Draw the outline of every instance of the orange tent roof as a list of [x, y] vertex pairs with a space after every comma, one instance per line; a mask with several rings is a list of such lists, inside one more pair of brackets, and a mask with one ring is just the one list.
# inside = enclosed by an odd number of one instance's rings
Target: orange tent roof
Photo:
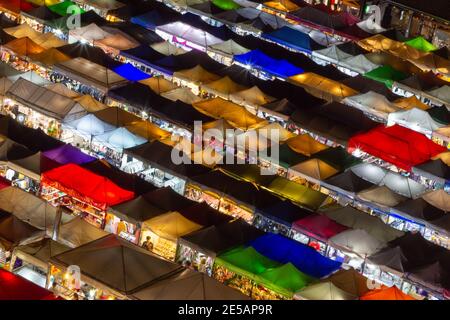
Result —
[[379, 289], [376, 289], [368, 292], [362, 296], [361, 295], [360, 300], [417, 300], [412, 297], [404, 293], [395, 286], [389, 287], [383, 286]]
[[25, 38], [21, 38], [13, 40], [9, 42], [5, 45], [5, 47], [11, 50], [16, 54], [24, 57], [26, 56], [38, 54], [44, 51], [45, 51], [45, 49], [37, 44], [29, 38], [27, 37], [23, 37]]

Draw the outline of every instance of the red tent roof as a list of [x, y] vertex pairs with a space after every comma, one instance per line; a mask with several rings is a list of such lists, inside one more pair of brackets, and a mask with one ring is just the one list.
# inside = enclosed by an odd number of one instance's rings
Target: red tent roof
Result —
[[410, 171], [413, 166], [427, 161], [432, 157], [447, 150], [446, 148], [435, 143], [429, 139], [424, 135], [404, 127], [397, 125], [386, 127], [382, 125], [363, 133], [352, 136], [348, 143], [348, 151], [351, 153], [357, 149], [359, 149], [369, 154], [391, 163], [404, 170]]
[[376, 289], [368, 292], [362, 296], [361, 295], [360, 300], [417, 300], [412, 297], [404, 293], [395, 286], [389, 287], [387, 287], [383, 285], [380, 289]]
[[11, 185], [10, 181], [9, 181], [3, 177], [0, 177], [0, 190], [10, 186]]
[[100, 209], [106, 209], [106, 207], [115, 205], [134, 198], [134, 193], [130, 191], [121, 188], [108, 179], [93, 173], [75, 164], [66, 164], [66, 165], [53, 169], [42, 174], [41, 183], [49, 185], [91, 205]]
[[5, 270], [0, 269], [0, 300], [57, 300], [58, 298], [51, 292], [21, 277], [9, 272]]
[[317, 214], [311, 214], [311, 215], [296, 221], [293, 224], [293, 228], [313, 237], [317, 238], [318, 237], [323, 240], [327, 240], [335, 235], [340, 233], [348, 229], [347, 227], [340, 224], [336, 222], [325, 216]]
[[28, 12], [35, 8], [31, 3], [27, 2], [24, 0], [0, 0], [0, 7], [6, 9], [11, 12], [16, 13], [20, 13], [20, 11]]

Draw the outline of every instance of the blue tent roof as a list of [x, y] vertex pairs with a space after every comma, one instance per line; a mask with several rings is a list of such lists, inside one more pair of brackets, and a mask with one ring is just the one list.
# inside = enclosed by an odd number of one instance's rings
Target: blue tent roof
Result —
[[315, 278], [321, 278], [340, 269], [341, 263], [330, 259], [323, 256], [312, 248], [298, 242], [277, 234], [268, 233], [249, 243], [253, 248], [261, 254], [271, 259], [284, 264], [290, 262], [301, 271]]
[[261, 51], [257, 49], [248, 52], [244, 54], [237, 55], [233, 56], [235, 61], [242, 64], [249, 65], [254, 68], [259, 69], [278, 77], [286, 78], [295, 75], [300, 74], [305, 71], [300, 68], [295, 66], [285, 60], [279, 60], [272, 58]]
[[286, 26], [269, 33], [263, 33], [262, 37], [283, 45], [291, 48], [297, 50], [309, 53], [309, 54], [314, 50], [325, 48], [318, 44], [310, 38], [307, 34]]
[[129, 81], [138, 81], [150, 78], [152, 76], [148, 74], [141, 71], [129, 63], [127, 63], [119, 66], [113, 69], [113, 71]]

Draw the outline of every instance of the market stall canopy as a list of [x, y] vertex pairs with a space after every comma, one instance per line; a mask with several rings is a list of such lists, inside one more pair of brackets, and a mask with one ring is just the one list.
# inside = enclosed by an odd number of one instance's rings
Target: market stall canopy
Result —
[[433, 120], [429, 113], [420, 109], [416, 108], [411, 108], [413, 109], [403, 111], [399, 111], [395, 112], [389, 114], [388, 119], [388, 125], [397, 124], [406, 127], [424, 134], [429, 135], [434, 131], [443, 126], [443, 125]]
[[66, 144], [56, 148], [48, 150], [42, 153], [44, 156], [63, 165], [70, 163], [78, 164], [82, 164], [94, 161], [97, 158], [92, 157], [73, 146], [69, 144]]
[[190, 5], [188, 8], [189, 12], [196, 14], [200, 16], [205, 16], [210, 17], [215, 14], [217, 13], [224, 12], [224, 10], [215, 5], [212, 1], [206, 1], [201, 3], [197, 4]]
[[223, 42], [223, 40], [205, 31], [191, 26], [180, 21], [170, 23], [156, 27], [156, 33], [160, 35], [164, 38], [162, 34], [170, 35], [170, 37], [175, 37], [192, 43], [197, 46], [206, 50], [208, 46]]
[[433, 263], [424, 267], [420, 267], [408, 274], [408, 279], [425, 287], [431, 288], [437, 292], [442, 293], [450, 288], [450, 279], [448, 271], [448, 262], [445, 261], [445, 259], [441, 259]]
[[[86, 244], [82, 246], [63, 253], [51, 258], [51, 263], [57, 266], [67, 267], [71, 265], [78, 265], [82, 271], [83, 275], [90, 278], [95, 281], [124, 295], [132, 294], [159, 278], [161, 278], [182, 268], [177, 265], [155, 257], [134, 245], [113, 235], [109, 235]], [[104, 273], [104, 269], [107, 265], [111, 272]]]
[[230, 94], [247, 89], [246, 87], [239, 84], [235, 82], [227, 76], [219, 79], [202, 85], [202, 89], [212, 95], [218, 96], [227, 99]]
[[333, 186], [334, 189], [342, 190], [346, 193], [354, 194], [370, 187], [374, 184], [361, 178], [350, 170], [348, 170], [336, 175], [329, 178], [324, 181], [325, 184]]
[[373, 91], [369, 91], [369, 92], [345, 98], [342, 102], [345, 104], [352, 106], [366, 113], [368, 113], [385, 120], [387, 120], [389, 114], [399, 111], [396, 105], [390, 102], [382, 95]]
[[170, 211], [175, 211], [192, 206], [195, 202], [184, 197], [179, 194], [169, 187], [165, 187], [150, 192], [145, 195], [146, 199], [153, 204], [163, 210]]
[[434, 45], [427, 41], [424, 37], [420, 36], [418, 36], [416, 37], [411, 39], [404, 42], [406, 44], [414, 48], [425, 52], [434, 51], [438, 49]]
[[193, 104], [202, 100], [203, 99], [196, 95], [188, 88], [182, 87], [173, 90], [162, 93], [161, 96], [172, 101], [176, 101], [178, 100], [183, 102], [184, 103], [189, 104]]
[[320, 10], [319, 8], [312, 6], [303, 7], [296, 11], [291, 13], [293, 15], [301, 20], [305, 20], [323, 28], [323, 27], [328, 28], [333, 30], [337, 30], [354, 24], [359, 21], [353, 16], [347, 13], [329, 14], [328, 12]]
[[92, 141], [117, 151], [120, 152], [127, 148], [131, 148], [144, 143], [148, 141], [147, 140], [139, 136], [133, 134], [125, 128], [121, 127], [105, 133], [95, 136]]
[[225, 285], [203, 273], [197, 272], [190, 270], [186, 270], [158, 282], [133, 294], [134, 297], [140, 300], [249, 300], [249, 297], [232, 288]]
[[450, 196], [448, 193], [441, 189], [442, 190], [435, 190], [423, 195], [422, 198], [423, 199], [427, 202], [433, 206], [438, 208], [446, 212], [450, 212]]
[[[140, 15], [134, 16], [130, 20], [131, 22], [149, 30], [155, 30], [156, 27], [177, 21], [177, 15], [173, 11], [167, 10], [161, 10], [152, 10]], [[204, 0], [198, 0], [202, 2]]]
[[21, 245], [27, 244], [41, 239], [45, 236], [45, 232], [21, 220], [17, 217], [15, 215], [0, 211], [0, 245], [4, 250], [8, 251], [12, 251], [16, 246]]
[[147, 227], [154, 233], [160, 237], [173, 241], [177, 241], [177, 239], [184, 235], [187, 235], [204, 227], [186, 218], [178, 212], [170, 212], [165, 214], [160, 215], [145, 221], [145, 226]]
[[1, 79], [0, 77], [0, 96], [3, 97], [4, 97], [5, 94], [9, 89], [12, 86], [13, 82], [14, 81], [12, 81], [6, 77], [2, 77]]
[[234, 61], [242, 65], [263, 71], [272, 75], [276, 77], [284, 78], [293, 77], [291, 76], [302, 74], [304, 70], [292, 64], [286, 60], [281, 60], [275, 59], [267, 55], [258, 49], [256, 49], [246, 53], [237, 55], [234, 56]]
[[305, 177], [306, 179], [311, 178], [315, 179], [319, 181], [324, 180], [334, 175], [339, 172], [337, 169], [331, 166], [325, 162], [319, 159], [311, 159], [300, 163], [294, 166], [289, 168], [289, 174], [294, 177], [298, 175]]
[[367, 78], [362, 75], [356, 75], [358, 76], [348, 78], [342, 81], [342, 83], [351, 88], [361, 93], [366, 93], [372, 91], [380, 94], [386, 97], [390, 101], [392, 101], [399, 98], [389, 89], [383, 84], [374, 80]]
[[351, 56], [339, 62], [340, 66], [356, 72], [360, 74], [364, 74], [373, 70], [379, 67], [379, 65], [374, 63], [367, 59], [364, 55], [360, 54], [356, 56]]
[[410, 171], [412, 167], [428, 160], [432, 157], [445, 151], [445, 148], [435, 143], [422, 134], [416, 132], [398, 125], [387, 127], [381, 125], [365, 133], [358, 134], [352, 137], [348, 143], [348, 151], [351, 153], [357, 150], [361, 150], [371, 155], [391, 163], [404, 170]]
[[11, 41], [7, 43], [4, 47], [10, 50], [15, 54], [20, 56], [23, 57], [29, 57], [29, 56], [41, 53], [46, 49], [42, 47], [34, 42], [29, 38], [27, 37], [23, 37], [25, 38], [19, 38]]
[[227, 223], [208, 227], [181, 237], [179, 243], [201, 252], [205, 252], [209, 256], [214, 257], [219, 254], [220, 254], [226, 250], [243, 245], [263, 235], [264, 232], [250, 225], [242, 219], [238, 219]]
[[160, 94], [177, 88], [177, 86], [173, 83], [167, 80], [162, 77], [156, 76], [151, 77], [151, 78], [139, 81], [141, 83], [146, 85], [152, 89], [155, 93]]
[[114, 131], [115, 127], [99, 119], [93, 114], [88, 114], [83, 117], [72, 121], [64, 122], [64, 126], [76, 131], [82, 135], [86, 135], [89, 139], [94, 136], [103, 134], [106, 132]]
[[53, 70], [81, 83], [92, 86], [104, 92], [113, 87], [127, 83], [125, 79], [119, 75], [105, 67], [80, 57], [71, 60], [56, 64]]
[[71, 119], [79, 117], [85, 114], [86, 112], [81, 106], [71, 99], [54, 92], [46, 88], [35, 84], [23, 78], [20, 78], [13, 84], [7, 92], [6, 96], [36, 111], [45, 115], [59, 120], [66, 119]]
[[175, 55], [180, 55], [185, 53], [187, 52], [183, 49], [174, 45], [169, 42], [167, 42], [163, 41], [163, 42], [156, 43], [151, 45], [150, 47], [159, 53], [166, 56]]
[[129, 49], [120, 51], [120, 56], [127, 58], [136, 62], [140, 62], [142, 64], [146, 65], [153, 61], [164, 58], [164, 55], [158, 52], [151, 47], [147, 45], [141, 45], [134, 48]]
[[427, 71], [431, 71], [435, 73], [442, 74], [449, 76], [450, 74], [450, 59], [445, 59], [439, 56], [432, 53], [429, 53], [417, 59], [411, 59], [410, 62], [416, 66], [421, 70], [425, 72]]
[[150, 122], [145, 120], [133, 122], [126, 126], [127, 130], [136, 135], [144, 138], [149, 141], [160, 140], [170, 137], [170, 132], [166, 131], [162, 129], [156, 125]]
[[125, 34], [117, 33], [118, 34], [111, 35], [99, 40], [94, 40], [94, 45], [99, 47], [106, 51], [110, 51], [118, 55], [120, 51], [127, 50], [139, 46], [138, 42], [130, 37], [126, 37]]
[[326, 61], [333, 64], [342, 64], [342, 62], [349, 58], [353, 57], [353, 56], [341, 50], [337, 45], [334, 45], [327, 48], [312, 51], [312, 56], [321, 60]]
[[190, 69], [182, 70], [175, 72], [174, 71], [173, 77], [179, 79], [189, 82], [201, 84], [204, 83], [209, 83], [220, 79], [220, 76], [210, 72], [204, 68], [200, 65], [198, 65]]
[[313, 214], [294, 222], [292, 227], [295, 230], [310, 236], [326, 241], [334, 236], [343, 232], [348, 229], [348, 228], [328, 218], [328, 217], [317, 214]]
[[233, 57], [235, 55], [243, 54], [249, 52], [250, 50], [240, 45], [231, 39], [220, 43], [208, 46], [207, 51], [210, 52], [225, 56]]
[[228, 251], [216, 257], [215, 262], [214, 261], [215, 266], [224, 266], [229, 270], [236, 273], [247, 277], [251, 279], [255, 279], [255, 276], [273, 268], [280, 266], [280, 264], [260, 254], [254, 249], [251, 247], [239, 247]]
[[395, 206], [404, 201], [405, 201], [405, 197], [398, 194], [394, 192], [385, 186], [375, 186], [365, 190], [357, 193], [357, 197], [365, 201], [379, 205], [383, 207], [391, 207]]
[[0, 300], [59, 300], [52, 292], [41, 287], [19, 276], [9, 272], [5, 270], [0, 270]]
[[395, 285], [391, 287], [390, 288], [383, 285], [382, 288], [373, 290], [368, 292], [362, 296], [361, 295], [360, 300], [417, 300], [412, 297], [404, 293], [395, 286]]
[[309, 37], [309, 35], [297, 30], [287, 26], [281, 28], [269, 33], [265, 33], [261, 36], [264, 38], [292, 49], [310, 54], [319, 50], [323, 48], [323, 47]]
[[58, 232], [57, 241], [61, 243], [70, 248], [75, 248], [108, 235], [107, 232], [94, 226], [80, 217], [74, 217], [73, 219], [67, 222], [60, 224]]
[[119, 187], [108, 179], [97, 175], [75, 164], [67, 164], [65, 165], [51, 170], [44, 173], [41, 179], [42, 183], [55, 187], [57, 189], [88, 203], [93, 206], [103, 210], [108, 206], [110, 206], [121, 203], [134, 197], [134, 193]]
[[113, 71], [118, 75], [124, 78], [129, 81], [139, 81], [147, 79], [151, 77], [149, 74], [142, 71], [136, 67], [129, 63], [126, 63], [113, 68]]
[[[84, 11], [78, 6], [73, 2], [69, 0], [66, 0], [50, 5], [47, 7], [52, 11], [60, 15], [61, 16], [65, 16], [74, 13], [74, 11], [77, 13], [83, 13]], [[69, 11], [68, 12], [69, 8], [74, 8], [73, 10]]]
[[394, 82], [403, 80], [403, 79], [407, 78], [407, 74], [406, 74], [395, 69], [388, 65], [383, 65], [364, 74], [364, 76], [370, 79], [383, 83], [389, 88], [391, 88]]
[[427, 112], [432, 118], [434, 120], [439, 124], [442, 125], [448, 125], [450, 122], [450, 112], [446, 106], [442, 105], [443, 106], [435, 106], [431, 108], [428, 109]]
[[71, 59], [69, 56], [59, 51], [59, 50], [55, 48], [51, 48], [36, 54], [32, 54], [29, 56], [32, 61], [42, 64], [45, 66], [52, 66], [58, 63], [67, 61]]
[[426, 92], [428, 93], [428, 94], [439, 99], [444, 102], [448, 104], [450, 104], [450, 86], [446, 85]]
[[137, 121], [139, 121], [142, 119], [122, 109], [117, 107], [108, 107], [108, 108], [94, 113], [95, 116], [101, 120], [106, 122], [116, 127], [120, 127], [125, 126]]
[[7, 28], [4, 28], [3, 31], [12, 36], [16, 38], [23, 38], [27, 37], [34, 41], [34, 39], [36, 39], [43, 35], [39, 32], [35, 30], [27, 24], [26, 23], [24, 24], [20, 24], [16, 26]]
[[338, 82], [311, 72], [306, 72], [306, 73], [294, 75], [287, 80], [294, 84], [305, 88], [306, 91], [315, 96], [322, 99], [331, 100], [337, 99], [338, 100], [343, 99], [347, 97], [356, 95], [358, 92], [347, 86], [343, 84]]
[[25, 222], [40, 230], [47, 230], [52, 232], [58, 209], [52, 206], [42, 199], [21, 189], [14, 187], [0, 189], [0, 209], [12, 214], [16, 217]]
[[140, 196], [131, 200], [118, 205], [113, 206], [108, 210], [122, 220], [128, 221], [136, 225], [144, 222], [150, 219], [168, 212], [157, 207], [151, 202], [147, 201], [145, 195]]
[[346, 207], [331, 208], [321, 210], [321, 214], [325, 215], [336, 222], [349, 228], [364, 230], [373, 237], [377, 239], [381, 242], [386, 243], [402, 236], [405, 233], [387, 225], [378, 218], [365, 213], [347, 205]]
[[171, 55], [155, 61], [151, 63], [151, 68], [161, 73], [171, 76], [176, 71], [184, 70], [190, 68], [192, 68], [199, 64], [206, 69], [213, 72], [223, 68], [223, 65], [219, 63], [210, 57], [206, 53], [196, 50], [192, 50], [184, 54], [179, 55], [175, 56]]
[[254, 87], [231, 93], [228, 98], [233, 102], [241, 105], [253, 107], [252, 106], [258, 107], [274, 101], [275, 99], [261, 91], [257, 86], [252, 86]]
[[300, 134], [293, 137], [286, 141], [287, 145], [294, 151], [305, 155], [309, 157], [314, 154], [328, 148], [329, 147], [325, 145], [312, 138], [309, 134]]
[[399, 212], [405, 214], [414, 218], [417, 218], [426, 221], [430, 221], [432, 225], [434, 219], [435, 220], [444, 217], [446, 214], [446, 212], [430, 204], [423, 199], [411, 199], [399, 204], [392, 209], [393, 212]]
[[342, 263], [326, 258], [312, 248], [296, 241], [277, 234], [268, 233], [250, 242], [249, 245], [261, 254], [268, 258], [283, 264], [287, 263], [291, 263], [300, 271], [312, 277], [319, 278], [325, 277], [339, 269]]
[[1, 140], [0, 143], [0, 162], [6, 162], [19, 159], [22, 159], [29, 156], [33, 154], [33, 152], [27, 148], [27, 147], [16, 142], [8, 138], [6, 138]]
[[41, 173], [56, 167], [60, 165], [58, 163], [44, 156], [40, 151], [36, 153], [27, 157], [19, 159], [15, 159], [8, 162], [7, 166], [11, 169], [35, 180], [38, 181], [40, 180]]
[[266, 137], [268, 140], [276, 134], [280, 142], [290, 141], [292, 139], [298, 136], [281, 126], [278, 122], [272, 122], [268, 124], [259, 128], [258, 129], [258, 134], [262, 137]]
[[442, 185], [445, 185], [446, 181], [450, 180], [450, 167], [441, 160], [437, 159], [435, 160], [431, 160], [423, 164], [413, 167], [412, 172], [424, 177], [430, 178], [438, 182]]
[[109, 37], [113, 36], [94, 23], [92, 23], [84, 27], [73, 29], [69, 31], [69, 39], [72, 39], [71, 43], [79, 41], [82, 42], [87, 42], [92, 43], [99, 40]]
[[61, 83], [51, 83], [47, 85], [44, 86], [48, 89], [52, 91], [68, 98], [73, 99], [80, 97], [80, 95], [76, 92], [70, 89], [65, 85]]
[[200, 203], [197, 203], [191, 206], [184, 208], [179, 209], [178, 212], [186, 218], [191, 221], [203, 226], [208, 227], [212, 225], [221, 225], [225, 223], [228, 223], [233, 220], [233, 217], [222, 213], [219, 211], [213, 208], [204, 202]]
[[430, 108], [431, 107], [426, 104], [425, 104], [418, 99], [415, 95], [410, 96], [412, 97], [404, 98], [400, 98], [394, 101], [393, 103], [398, 107], [405, 110], [409, 110], [413, 108], [417, 108], [422, 110], [426, 110]]
[[237, 24], [239, 28], [251, 33], [260, 35], [263, 32], [270, 32], [289, 24], [282, 18], [276, 15], [270, 14], [254, 8], [246, 7], [235, 10], [243, 18], [247, 19], [246, 21], [242, 21]]
[[294, 299], [303, 300], [355, 300], [359, 297], [350, 293], [340, 289], [336, 286], [330, 281], [322, 282], [323, 283], [312, 284], [304, 288], [299, 291], [294, 295]]
[[376, 252], [385, 246], [385, 244], [369, 234], [367, 231], [360, 229], [356, 229], [352, 230], [348, 230], [338, 234], [329, 239], [331, 245], [344, 251], [355, 253], [361, 257], [365, 257], [370, 255]]
[[224, 119], [228, 122], [234, 126], [243, 130], [246, 130], [259, 127], [264, 121], [263, 119], [259, 118], [252, 114], [243, 107], [221, 98], [214, 98], [202, 101], [193, 104], [193, 107], [197, 110], [209, 116], [213, 117], [217, 119]]

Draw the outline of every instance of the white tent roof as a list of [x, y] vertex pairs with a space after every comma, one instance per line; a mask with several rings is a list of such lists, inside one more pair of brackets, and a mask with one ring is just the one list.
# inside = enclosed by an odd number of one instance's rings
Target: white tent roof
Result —
[[416, 108], [409, 109], [411, 110], [400, 111], [389, 114], [388, 119], [388, 125], [398, 124], [411, 129], [415, 131], [420, 132], [426, 134], [430, 134], [435, 130], [443, 126], [443, 125], [433, 120], [431, 116], [426, 111]]
[[446, 85], [445, 85], [441, 87], [430, 91], [428, 91], [428, 94], [441, 100], [445, 102], [450, 104], [450, 86]]
[[339, 39], [330, 36], [318, 30], [304, 31], [301, 29], [297, 27], [298, 25], [295, 28], [305, 33], [308, 33], [309, 37], [313, 40], [321, 45], [326, 46], [328, 46], [339, 43]]
[[56, 119], [62, 120], [70, 115], [74, 116], [81, 116], [86, 113], [83, 107], [71, 99], [54, 92], [53, 91], [35, 84], [27, 80], [21, 78], [14, 83], [7, 92], [6, 95], [7, 96], [36, 111], [40, 113]]
[[131, 148], [144, 143], [148, 141], [141, 137], [135, 135], [130, 132], [125, 128], [118, 128], [114, 130], [94, 137], [93, 141], [107, 146], [115, 150], [121, 151], [127, 148]]
[[302, 300], [354, 300], [358, 298], [358, 297], [341, 289], [336, 286], [330, 281], [313, 284], [306, 287], [297, 292], [294, 296], [295, 299]]
[[372, 236], [364, 230], [358, 229], [351, 229], [340, 233], [330, 238], [330, 242], [335, 245], [351, 252], [353, 252], [361, 256], [368, 256], [376, 252], [380, 249], [386, 245]]
[[352, 57], [351, 55], [345, 52], [340, 49], [335, 45], [319, 50], [314, 51], [312, 52], [312, 56], [335, 64], [340, 64], [340, 62], [348, 58]]
[[150, 45], [151, 48], [160, 53], [167, 56], [172, 55], [180, 55], [186, 53], [186, 51], [185, 50], [170, 43], [166, 41], [162, 41], [164, 42], [161, 42]]
[[356, 56], [351, 56], [347, 58], [340, 62], [341, 66], [351, 70], [359, 73], [360, 74], [364, 74], [380, 66], [376, 64], [367, 59], [363, 54], [360, 54]]
[[395, 206], [405, 200], [403, 196], [395, 193], [385, 186], [376, 186], [360, 192], [357, 195], [360, 199], [377, 204], [383, 206], [387, 207], [391, 207]]
[[372, 183], [377, 184], [377, 185], [381, 183], [383, 179], [386, 175], [386, 170], [376, 165], [368, 163], [364, 163], [351, 167], [351, 169], [350, 170], [355, 174], [361, 178]]
[[96, 40], [100, 40], [110, 36], [112, 36], [113, 35], [105, 31], [94, 23], [92, 23], [84, 27], [73, 29], [69, 31], [69, 36], [72, 37], [77, 40], [82, 40], [82, 39], [88, 42], [92, 42]]
[[[277, 29], [290, 24], [287, 21], [275, 15], [270, 14], [259, 10], [254, 8], [246, 7], [248, 8], [241, 8], [236, 10], [237, 13], [245, 18], [250, 19], [248, 20], [253, 20], [258, 18], [262, 20], [265, 24], [270, 26], [271, 28], [276, 29]], [[238, 24], [242, 27], [245, 27], [245, 23]], [[248, 28], [252, 28], [254, 27], [250, 27]]]
[[200, 29], [195, 28], [189, 25], [179, 21], [175, 22], [156, 27], [156, 31], [158, 34], [158, 31], [178, 37], [198, 45], [205, 48], [211, 45], [223, 42], [224, 41]]
[[389, 113], [395, 112], [401, 110], [401, 109], [396, 106], [392, 103], [387, 100], [387, 98], [380, 94], [376, 93], [372, 91], [366, 93], [348, 97], [342, 100], [343, 103], [354, 107], [364, 112], [369, 113], [384, 119], [387, 119]]
[[372, 21], [368, 21], [373, 19], [367, 19], [357, 23], [357, 26], [364, 31], [370, 33], [375, 34], [380, 33], [386, 31], [386, 29], [385, 29], [378, 24]]
[[181, 87], [162, 93], [161, 92], [161, 96], [173, 101], [179, 100], [185, 103], [190, 104], [201, 101], [202, 99], [198, 96], [193, 93], [192, 92], [189, 88], [183, 87]]
[[242, 105], [247, 106], [253, 106], [257, 107], [274, 101], [275, 99], [261, 91], [257, 86], [253, 86], [253, 87], [243, 90], [237, 92], [231, 93], [229, 97], [232, 102]]
[[215, 52], [223, 55], [232, 56], [249, 52], [250, 50], [240, 45], [231, 39], [224, 42], [209, 46], [207, 51]]
[[99, 119], [93, 114], [89, 114], [81, 118], [71, 121], [64, 123], [64, 125], [79, 132], [84, 135], [93, 136], [99, 135], [114, 130], [116, 127], [109, 124]]

